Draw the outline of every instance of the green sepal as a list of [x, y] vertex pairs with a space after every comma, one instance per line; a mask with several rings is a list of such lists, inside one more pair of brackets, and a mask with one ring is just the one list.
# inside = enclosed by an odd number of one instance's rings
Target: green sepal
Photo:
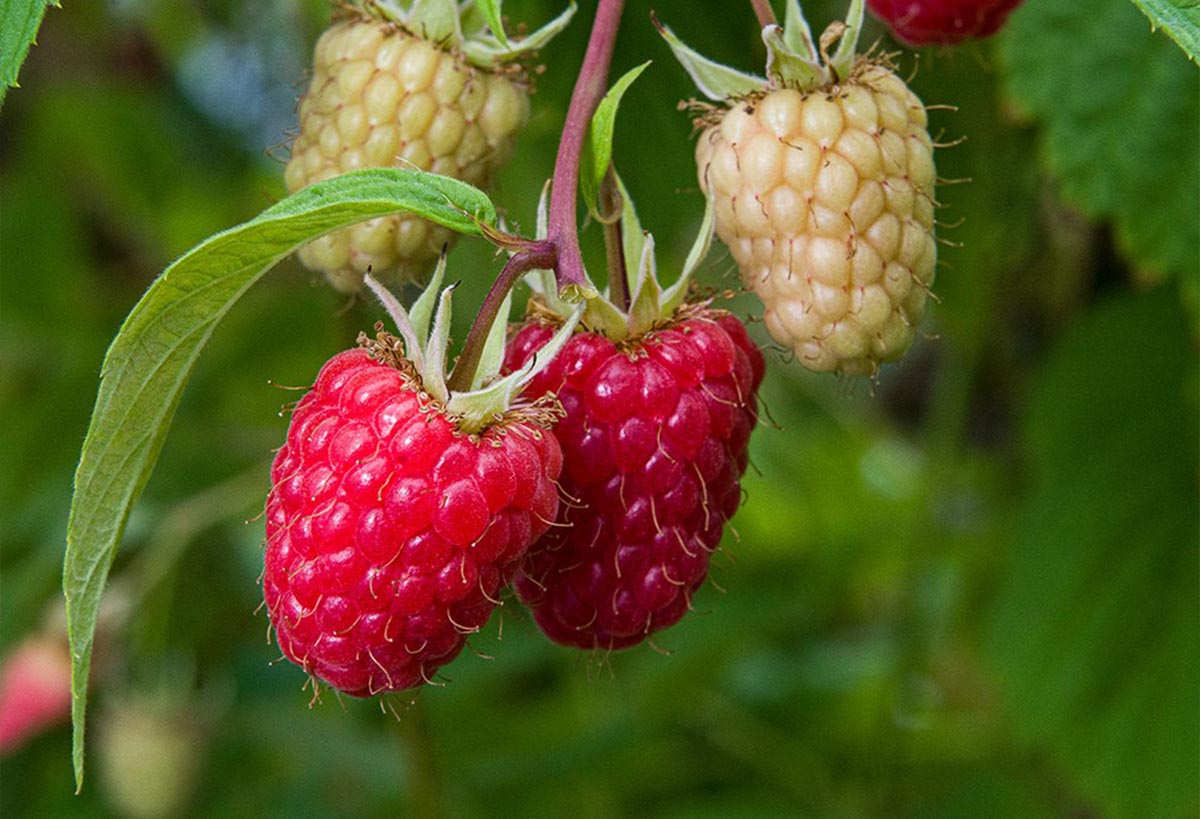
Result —
[[[426, 326], [418, 330], [415, 323], [396, 297], [383, 285], [370, 274], [365, 274], [364, 283], [373, 293], [390, 316], [403, 341], [405, 357], [414, 364], [415, 369], [419, 372], [425, 371], [425, 342], [428, 320], [424, 321]], [[436, 288], [428, 288], [421, 298], [431, 292], [436, 293]]]
[[[465, 432], [474, 433], [499, 420], [513, 405], [527, 385], [550, 364], [574, 333], [584, 309], [580, 306], [573, 310], [564, 317], [562, 324], [551, 338], [530, 360], [525, 367], [504, 377], [493, 381], [485, 387], [467, 392], [453, 392], [445, 406], [448, 413], [458, 418], [458, 426]], [[496, 324], [506, 324], [508, 316], [502, 313]]]
[[631, 292], [631, 304], [627, 322], [629, 335], [639, 335], [647, 331], [661, 318], [666, 318], [660, 312], [662, 291], [657, 279], [654, 238], [651, 234], [645, 234], [643, 244], [642, 253], [637, 265], [636, 285]]
[[792, 52], [785, 40], [784, 31], [780, 26], [766, 26], [762, 31], [762, 37], [767, 53], [767, 74], [774, 85], [805, 90], [820, 87], [828, 82], [829, 74], [821, 64]]
[[709, 59], [700, 54], [682, 42], [671, 30], [655, 18], [653, 20], [660, 34], [668, 44], [677, 59], [693, 80], [699, 91], [711, 100], [722, 102], [731, 97], [745, 96], [759, 91], [767, 84], [765, 78], [742, 72]]
[[444, 404], [448, 402], [450, 394], [446, 384], [446, 367], [451, 326], [452, 296], [457, 284], [446, 287], [440, 294], [431, 332], [426, 349], [425, 366], [420, 372], [425, 390], [434, 398]]
[[[766, 79], [758, 78], [712, 61], [683, 44], [673, 33], [655, 19], [655, 24], [682, 66], [689, 74], [702, 94], [718, 102], [749, 95], [768, 87], [787, 87], [805, 92], [842, 81], [850, 76], [857, 58], [856, 52], [865, 12], [864, 0], [851, 0], [844, 23], [835, 23], [826, 28], [819, 41], [814, 43], [812, 33], [797, 0], [788, 0], [783, 27], [773, 24], [764, 27], [761, 35], [767, 51]], [[826, 51], [835, 41], [839, 44], [831, 57]]]
[[796, 55], [815, 62], [819, 60], [819, 53], [809, 25], [804, 15], [798, 0], [787, 0], [783, 37], [788, 48]]
[[486, 70], [494, 69], [504, 63], [524, 58], [543, 47], [566, 27], [576, 10], [574, 1], [559, 15], [526, 37], [514, 41], [504, 32], [500, 0], [474, 0], [461, 5], [451, 0], [364, 0], [363, 10], [395, 23], [411, 33], [435, 43], [444, 48], [464, 54], [470, 63]]
[[508, 49], [509, 45], [507, 36], [504, 30], [502, 14], [502, 0], [470, 0], [462, 6], [464, 15], [471, 9], [477, 10], [486, 26], [501, 45]]
[[686, 259], [678, 279], [664, 291], [661, 297], [661, 311], [669, 316], [682, 304], [686, 296], [692, 275], [709, 252], [714, 234], [715, 208], [714, 197], [710, 194], [706, 201], [706, 206], [700, 229]]
[[409, 30], [432, 42], [458, 48], [463, 41], [463, 33], [461, 29], [458, 8], [454, 0], [415, 0], [404, 22]]
[[842, 32], [837, 49], [829, 61], [829, 65], [836, 74], [834, 81], [841, 81], [849, 77], [855, 63], [858, 42], [863, 25], [865, 5], [863, 0], [851, 0], [850, 7], [845, 20], [846, 29]]
[[479, 363], [473, 376], [470, 386], [471, 390], [477, 390], [490, 378], [500, 371], [504, 358], [507, 335], [507, 323], [511, 312], [512, 298], [512, 289], [510, 288], [499, 309], [497, 319], [490, 328]]
[[446, 267], [446, 256], [444, 252], [440, 257], [428, 284], [413, 305], [409, 313], [413, 330], [418, 343], [427, 338], [437, 300], [437, 294], [443, 284]]
[[564, 11], [538, 29], [519, 40], [501, 39], [490, 33], [481, 32], [465, 40], [458, 49], [474, 64], [487, 67], [522, 58], [544, 47], [567, 26], [577, 10], [576, 2], [571, 2]]

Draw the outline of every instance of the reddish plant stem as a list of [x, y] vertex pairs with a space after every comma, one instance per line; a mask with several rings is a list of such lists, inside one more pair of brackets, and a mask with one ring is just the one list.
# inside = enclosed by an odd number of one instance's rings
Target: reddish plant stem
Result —
[[576, 206], [581, 152], [591, 118], [606, 89], [608, 74], [625, 0], [600, 0], [584, 59], [574, 88], [556, 158], [549, 210], [548, 238], [558, 250], [555, 272], [559, 291], [570, 285], [590, 290], [579, 245]]
[[523, 274], [531, 270], [554, 268], [558, 254], [553, 244], [548, 241], [530, 243], [510, 257], [488, 293], [469, 331], [460, 355], [447, 382], [448, 389], [452, 391], [465, 391], [470, 389], [471, 382], [479, 365], [488, 334], [495, 321], [506, 296]]
[[750, 0], [760, 28], [778, 24], [769, 0]]

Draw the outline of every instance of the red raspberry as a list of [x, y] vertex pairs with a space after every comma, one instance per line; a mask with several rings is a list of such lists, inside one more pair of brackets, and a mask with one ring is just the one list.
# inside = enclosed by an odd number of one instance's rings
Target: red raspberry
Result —
[[531, 542], [545, 531], [558, 512], [557, 480], [563, 459], [556, 439], [519, 414], [468, 436], [423, 389], [410, 364], [378, 361], [361, 348], [339, 353], [324, 365], [311, 391], [299, 402], [272, 470], [272, 487], [267, 504], [267, 542], [263, 585], [270, 616], [282, 653], [314, 676], [351, 695], [362, 696], [417, 686], [461, 652], [467, 636], [483, 627]]
[[868, 5], [873, 13], [889, 25], [897, 39], [909, 45], [918, 46], [930, 44], [955, 44], [970, 38], [980, 38], [992, 35], [1001, 27], [1010, 13], [1023, 0], [868, 0]]
[[[527, 396], [555, 391], [567, 415], [552, 430], [562, 447], [565, 465], [561, 487], [572, 500], [563, 504], [560, 522], [531, 547], [513, 586], [543, 632], [555, 642], [586, 648], [616, 649], [631, 646], [678, 621], [688, 609], [692, 595], [706, 577], [711, 553], [717, 548], [724, 526], [740, 504], [739, 480], [747, 465], [749, 437], [757, 419], [755, 394], [764, 374], [764, 359], [736, 318], [723, 311], [694, 306], [685, 308], [676, 319], [644, 334], [616, 343], [598, 332], [577, 333], [549, 366], [526, 390]], [[546, 343], [555, 328], [537, 322], [524, 325], [509, 342], [505, 368], [518, 368]]]

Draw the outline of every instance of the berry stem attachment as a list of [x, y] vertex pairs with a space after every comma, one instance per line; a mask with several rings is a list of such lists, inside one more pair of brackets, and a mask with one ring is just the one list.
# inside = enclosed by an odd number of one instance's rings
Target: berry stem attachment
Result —
[[625, 257], [622, 217], [625, 206], [622, 193], [611, 163], [598, 192], [599, 221], [603, 224], [606, 255], [609, 295], [614, 305], [624, 312], [628, 312], [631, 304], [630, 285]]
[[481, 359], [488, 335], [509, 292], [522, 275], [531, 270], [555, 268], [559, 255], [554, 245], [549, 241], [530, 242], [510, 257], [489, 291], [469, 331], [460, 355], [447, 382], [448, 389], [452, 391], [468, 391]]
[[558, 251], [554, 268], [560, 292], [569, 287], [580, 289], [585, 293], [593, 290], [586, 276], [578, 238], [577, 203], [580, 157], [590, 121], [606, 89], [609, 70], [625, 0], [600, 0], [581, 69], [574, 88], [556, 158], [549, 211], [548, 238]]
[[777, 19], [770, 5], [769, 0], [750, 0], [751, 5], [758, 20], [759, 27], [764, 28], [778, 24]]

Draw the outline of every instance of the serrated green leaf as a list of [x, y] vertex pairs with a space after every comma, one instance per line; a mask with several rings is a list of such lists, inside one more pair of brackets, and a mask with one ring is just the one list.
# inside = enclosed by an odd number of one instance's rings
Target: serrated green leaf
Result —
[[1200, 73], [1162, 33], [1153, 33], [1134, 7], [1123, 0], [1101, 0], [1086, 4], [1068, 0], [1044, 0], [1022, 6], [1010, 21], [1001, 43], [1009, 94], [1043, 125], [1043, 151], [1047, 164], [1060, 180], [1064, 197], [1091, 216], [1113, 221], [1120, 247], [1146, 278], [1197, 276], [1200, 244], [1200, 123]]
[[1200, 3], [1195, 0], [1132, 0], [1150, 18], [1153, 23], [1167, 32], [1194, 62], [1200, 54]]
[[46, 9], [50, 5], [59, 6], [58, 0], [0, 0], [0, 105], [2, 107], [8, 87], [17, 87], [19, 70], [35, 40]]
[[607, 172], [612, 156], [615, 121], [620, 102], [625, 92], [649, 65], [649, 60], [625, 73], [608, 91], [599, 104], [591, 120], [583, 149], [580, 172], [580, 189], [589, 210], [594, 216], [599, 216], [597, 201], [599, 189]]
[[1200, 634], [1195, 624], [1200, 520], [1196, 498], [1196, 366], [1186, 319], [1172, 293], [1160, 290], [1109, 303], [1066, 332], [1036, 384], [1023, 437], [1031, 484], [1014, 522], [1014, 550], [991, 622], [987, 650], [1004, 686], [1010, 713], [1021, 737], [1048, 747], [1105, 817], [1195, 817], [1200, 798], [1195, 772], [1200, 761], [1200, 718], [1194, 704], [1200, 685]]
[[455, 180], [411, 170], [368, 169], [315, 184], [274, 205], [249, 222], [206, 240], [166, 269], [130, 313], [106, 354], [96, 403], [78, 465], [68, 527], [63, 580], [73, 667], [74, 764], [77, 784], [82, 784], [87, 682], [99, 601], [130, 511], [154, 465], [184, 387], [200, 353], [217, 324], [244, 292], [277, 262], [312, 238], [363, 220], [400, 212], [411, 212], [462, 233], [480, 235], [478, 223], [496, 224], [495, 208], [483, 192]]

